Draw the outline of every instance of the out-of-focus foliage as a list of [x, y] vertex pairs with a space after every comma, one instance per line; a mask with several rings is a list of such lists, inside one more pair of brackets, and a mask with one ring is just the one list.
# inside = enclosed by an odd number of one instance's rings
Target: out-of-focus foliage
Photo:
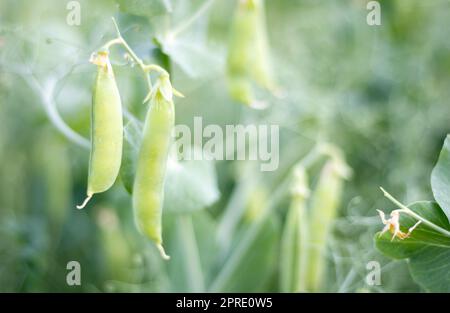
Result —
[[[375, 210], [390, 205], [377, 188], [382, 184], [407, 203], [432, 198], [429, 177], [443, 140], [450, 129], [450, 42], [447, 37], [450, 24], [450, 2], [442, 0], [381, 0], [382, 26], [368, 26], [366, 22], [366, 1], [267, 0], [265, 5], [273, 68], [283, 97], [261, 94], [269, 104], [268, 110], [255, 111], [231, 100], [227, 90], [225, 64], [231, 18], [236, 1], [215, 0], [196, 21], [175, 36], [168, 36], [198, 11], [204, 1], [166, 0], [138, 1], [80, 0], [81, 22], [79, 26], [68, 26], [66, 1], [38, 0], [2, 0], [0, 7], [0, 291], [279, 291], [280, 240], [289, 204], [288, 192], [272, 205], [292, 168], [320, 139], [332, 142], [342, 149], [354, 174], [346, 184], [328, 244], [325, 291], [353, 292], [366, 290], [378, 292], [423, 290], [413, 280], [404, 260], [393, 261], [381, 255], [373, 246], [373, 235], [382, 227]], [[176, 100], [176, 123], [193, 126], [193, 116], [201, 116], [204, 124], [280, 124], [280, 166], [275, 172], [260, 172], [253, 162], [221, 161], [209, 164], [184, 164], [182, 177], [173, 179], [170, 193], [178, 192], [175, 183], [192, 185], [188, 191], [200, 197], [191, 198], [184, 209], [165, 210], [163, 234], [171, 262], [162, 261], [154, 247], [135, 230], [130, 197], [120, 180], [131, 179], [124, 173], [112, 189], [97, 196], [86, 210], [76, 210], [74, 205], [84, 199], [89, 151], [62, 136], [55, 126], [61, 117], [79, 135], [89, 138], [91, 94], [96, 68], [88, 63], [90, 54], [115, 36], [110, 16], [115, 16], [126, 39], [143, 60], [161, 65], [171, 71], [173, 83], [186, 97]], [[146, 108], [142, 104], [147, 89], [141, 73], [127, 65], [121, 48], [114, 48], [111, 57], [125, 110], [143, 122]], [[82, 268], [82, 286], [66, 285], [67, 262], [77, 260]], [[382, 285], [367, 286], [367, 263], [374, 260], [382, 264]], [[189, 181], [190, 172], [204, 172], [205, 187]], [[320, 165], [312, 169], [312, 189], [316, 184]], [[183, 205], [178, 198], [173, 198], [173, 207]], [[125, 123], [129, 129], [132, 122], [126, 114]]]

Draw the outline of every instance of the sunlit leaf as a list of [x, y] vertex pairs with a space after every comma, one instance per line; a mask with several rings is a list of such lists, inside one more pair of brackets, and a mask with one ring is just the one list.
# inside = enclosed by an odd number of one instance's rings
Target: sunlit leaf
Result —
[[450, 136], [447, 136], [443, 146], [437, 163], [432, 172], [431, 179], [431, 185], [434, 197], [437, 202], [441, 207], [449, 220], [450, 218]]

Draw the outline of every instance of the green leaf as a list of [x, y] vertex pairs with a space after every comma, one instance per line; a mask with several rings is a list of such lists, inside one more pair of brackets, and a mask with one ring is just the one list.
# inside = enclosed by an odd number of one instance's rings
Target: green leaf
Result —
[[127, 13], [139, 16], [151, 17], [165, 14], [171, 11], [171, 0], [117, 0], [121, 12]]
[[[380, 237], [378, 232], [375, 237], [375, 242], [376, 246], [381, 252], [389, 257], [396, 259], [408, 259], [410, 271], [412, 276], [415, 281], [427, 290], [433, 292], [450, 292], [450, 238], [425, 225], [422, 223], [413, 231], [410, 237], [402, 240], [397, 238], [391, 241], [392, 234], [386, 233]], [[407, 207], [422, 217], [440, 227], [450, 231], [450, 225], [446, 216], [438, 204], [434, 202], [423, 201], [421, 202], [415, 202]], [[401, 230], [405, 232], [418, 221], [402, 212], [400, 220]]]
[[449, 220], [450, 220], [450, 136], [447, 135], [437, 163], [432, 172], [431, 177], [431, 185], [434, 197], [437, 202], [441, 207]]
[[166, 180], [165, 185], [165, 191], [164, 208], [165, 212], [175, 212], [179, 213], [196, 211], [211, 205], [219, 198], [220, 194], [217, 183], [217, 179], [213, 161], [201, 160], [197, 160], [178, 161], [171, 158], [168, 163]]
[[186, 36], [184, 37], [176, 38], [172, 40], [159, 40], [162, 46], [162, 51], [169, 56], [173, 62], [179, 66], [182, 71], [191, 77], [198, 78], [202, 78], [209, 77], [219, 72], [224, 63], [223, 52], [217, 47], [207, 44], [205, 40], [199, 40], [191, 36]]

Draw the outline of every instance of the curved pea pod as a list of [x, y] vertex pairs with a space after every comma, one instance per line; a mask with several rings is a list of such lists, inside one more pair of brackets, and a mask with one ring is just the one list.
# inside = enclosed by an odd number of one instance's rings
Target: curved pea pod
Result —
[[282, 292], [304, 292], [306, 289], [305, 283], [306, 281], [308, 234], [308, 218], [306, 208], [306, 203], [310, 192], [308, 188], [307, 175], [303, 166], [297, 166], [294, 170], [291, 191], [291, 202], [286, 217], [285, 225], [283, 231], [281, 246], [280, 281], [280, 288]]
[[164, 195], [164, 183], [168, 156], [172, 139], [172, 130], [174, 126], [174, 104], [172, 98], [172, 89], [168, 77], [162, 77], [155, 85], [150, 98], [149, 108], [147, 112], [143, 133], [143, 137], [137, 160], [136, 173], [133, 186], [133, 194], [132, 199], [135, 212], [135, 221], [139, 230], [156, 244], [163, 258], [168, 259], [162, 246], [162, 211]]
[[326, 253], [327, 244], [330, 232], [340, 203], [343, 184], [344, 179], [349, 177], [350, 170], [341, 157], [334, 157], [326, 162], [322, 170], [311, 200], [309, 225], [310, 229], [309, 234], [309, 256], [307, 276], [307, 287], [309, 291], [316, 292], [320, 290], [325, 272], [326, 262], [327, 258]]
[[91, 118], [91, 148], [87, 192], [87, 197], [82, 205], [76, 207], [80, 209], [84, 207], [94, 194], [106, 191], [113, 185], [118, 175], [121, 163], [123, 136], [123, 129], [122, 108], [120, 96], [108, 55], [107, 51], [101, 51], [91, 57], [91, 62], [98, 66], [98, 70], [94, 88]]

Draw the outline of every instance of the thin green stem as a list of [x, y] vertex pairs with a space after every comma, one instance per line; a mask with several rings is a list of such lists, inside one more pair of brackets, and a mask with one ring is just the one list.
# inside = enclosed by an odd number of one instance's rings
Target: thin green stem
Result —
[[191, 17], [181, 23], [172, 30], [169, 34], [170, 39], [172, 39], [172, 40], [181, 33], [187, 29], [200, 17], [206, 12], [215, 0], [206, 0], [200, 7]]
[[288, 189], [289, 179], [285, 179], [285, 181], [279, 185], [273, 193], [273, 196], [264, 209], [258, 220], [253, 223], [247, 231], [243, 239], [239, 243], [234, 252], [214, 280], [209, 289], [210, 292], [217, 292], [222, 291], [237, 268], [250, 249], [252, 244], [256, 238], [273, 208], [285, 195]]
[[112, 21], [116, 30], [117, 38], [114, 39], [108, 42], [104, 47], [108, 48], [112, 45], [117, 44], [121, 44], [126, 50], [129, 55], [133, 60], [141, 69], [144, 73], [149, 90], [149, 93], [152, 89], [152, 84], [151, 79], [149, 75], [150, 71], [155, 71], [162, 75], [169, 76], [169, 73], [163, 68], [155, 64], [145, 64], [142, 59], [137, 56], [137, 55], [122, 36], [116, 20], [112, 16]]
[[110, 47], [116, 44], [122, 44], [122, 38], [120, 37], [113, 39], [106, 43], [102, 48], [102, 50], [108, 51]]
[[186, 278], [190, 287], [190, 291], [195, 292], [205, 292], [204, 279], [202, 270], [197, 242], [192, 221], [192, 217], [189, 215], [179, 215], [178, 218], [178, 224], [180, 236], [185, 255], [185, 268]]
[[148, 72], [153, 71], [155, 71], [162, 75], [170, 76], [169, 75], [169, 74], [165, 69], [158, 65], [154, 64], [150, 64], [148, 65], [144, 65], [144, 71]]
[[401, 209], [401, 211], [411, 216], [424, 224], [448, 237], [450, 237], [450, 231], [447, 230], [433, 223], [422, 217], [416, 213], [396, 199], [385, 190], [384, 188], [380, 187], [381, 190], [386, 198], [387, 198]]
[[53, 93], [54, 93], [54, 82], [51, 82], [44, 87], [39, 83], [39, 81], [32, 72], [25, 73], [25, 72], [20, 71], [16, 73], [18, 73], [27, 83], [34, 91], [40, 95], [44, 109], [50, 121], [60, 133], [66, 137], [70, 141], [85, 149], [90, 149], [90, 142], [85, 138], [76, 132], [68, 125], [66, 123], [57, 110], [55, 101]]

